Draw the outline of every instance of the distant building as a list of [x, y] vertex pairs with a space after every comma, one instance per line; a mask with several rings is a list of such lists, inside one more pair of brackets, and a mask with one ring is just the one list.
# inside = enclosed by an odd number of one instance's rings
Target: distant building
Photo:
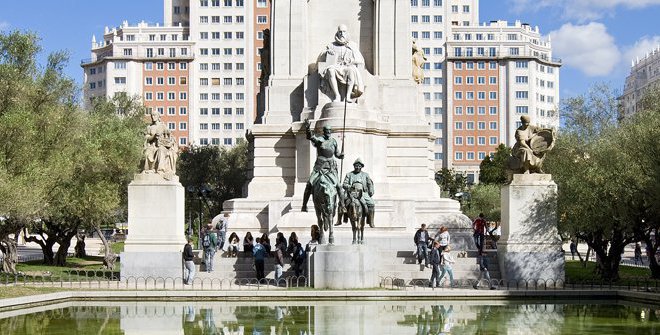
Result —
[[625, 81], [624, 91], [622, 97], [620, 97], [622, 118], [638, 112], [640, 100], [649, 89], [656, 89], [660, 87], [660, 45], [658, 47], [649, 52], [641, 59], [638, 58], [632, 61], [631, 70]]

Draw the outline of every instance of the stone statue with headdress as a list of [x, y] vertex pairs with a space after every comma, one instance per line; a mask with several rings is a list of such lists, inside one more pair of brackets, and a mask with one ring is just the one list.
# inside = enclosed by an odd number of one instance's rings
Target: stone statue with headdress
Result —
[[512, 174], [544, 173], [542, 167], [545, 154], [553, 148], [555, 140], [555, 135], [554, 130], [531, 125], [529, 116], [525, 115], [521, 117], [521, 125], [515, 132], [515, 138], [516, 142], [512, 149], [512, 153], [507, 163], [507, 169], [510, 179]]

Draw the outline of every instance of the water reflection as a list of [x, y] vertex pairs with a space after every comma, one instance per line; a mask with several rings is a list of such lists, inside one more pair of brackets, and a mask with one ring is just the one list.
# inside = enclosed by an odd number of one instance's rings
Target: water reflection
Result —
[[610, 334], [645, 334], [660, 333], [659, 310], [647, 306], [630, 304], [617, 305], [613, 302], [600, 302], [585, 304], [542, 303], [530, 304], [465, 301], [436, 302], [430, 301], [350, 301], [340, 302], [318, 301], [307, 303], [286, 302], [280, 303], [269, 302], [257, 303], [199, 301], [195, 302], [128, 302], [106, 303], [78, 302], [31, 308], [26, 310], [0, 313], [0, 329], [2, 334], [48, 334], [55, 333], [78, 334], [211, 334], [236, 335], [393, 334], [429, 335], [446, 334], [580, 334], [587, 333]]

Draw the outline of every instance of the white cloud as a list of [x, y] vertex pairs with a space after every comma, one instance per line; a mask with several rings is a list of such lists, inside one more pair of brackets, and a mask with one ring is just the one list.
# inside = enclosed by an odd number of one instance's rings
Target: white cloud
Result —
[[570, 23], [565, 24], [558, 29], [549, 33], [552, 43], [553, 52], [556, 56], [561, 58], [564, 64], [578, 69], [589, 76], [604, 76], [610, 74], [620, 62], [621, 57], [621, 53], [614, 42], [614, 38], [608, 34], [607, 29], [603, 23], [592, 22], [585, 25], [574, 25]]
[[632, 60], [637, 59], [637, 58], [642, 59], [647, 54], [660, 47], [660, 38], [659, 34], [654, 36], [645, 36], [635, 42], [635, 44], [630, 46], [624, 47], [623, 60], [626, 64], [630, 65]]
[[0, 31], [8, 29], [10, 26], [9, 22], [4, 21], [0, 21]]
[[573, 19], [579, 22], [585, 22], [613, 15], [617, 8], [621, 7], [628, 9], [639, 9], [651, 6], [660, 5], [660, 0], [509, 0], [513, 6], [513, 10], [519, 13], [525, 11], [536, 11], [544, 9], [555, 9], [561, 12], [562, 16], [566, 19]]

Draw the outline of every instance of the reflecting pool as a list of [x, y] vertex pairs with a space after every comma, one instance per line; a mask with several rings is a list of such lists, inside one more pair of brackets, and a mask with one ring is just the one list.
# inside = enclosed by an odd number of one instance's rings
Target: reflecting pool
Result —
[[583, 303], [563, 303], [555, 301], [544, 303], [468, 301], [359, 301], [267, 302], [207, 301], [185, 302], [71, 302], [0, 313], [0, 334], [218, 334], [231, 335], [282, 334], [301, 335], [324, 334], [409, 334], [413, 335], [454, 334], [660, 334], [660, 307], [613, 301], [602, 301]]

